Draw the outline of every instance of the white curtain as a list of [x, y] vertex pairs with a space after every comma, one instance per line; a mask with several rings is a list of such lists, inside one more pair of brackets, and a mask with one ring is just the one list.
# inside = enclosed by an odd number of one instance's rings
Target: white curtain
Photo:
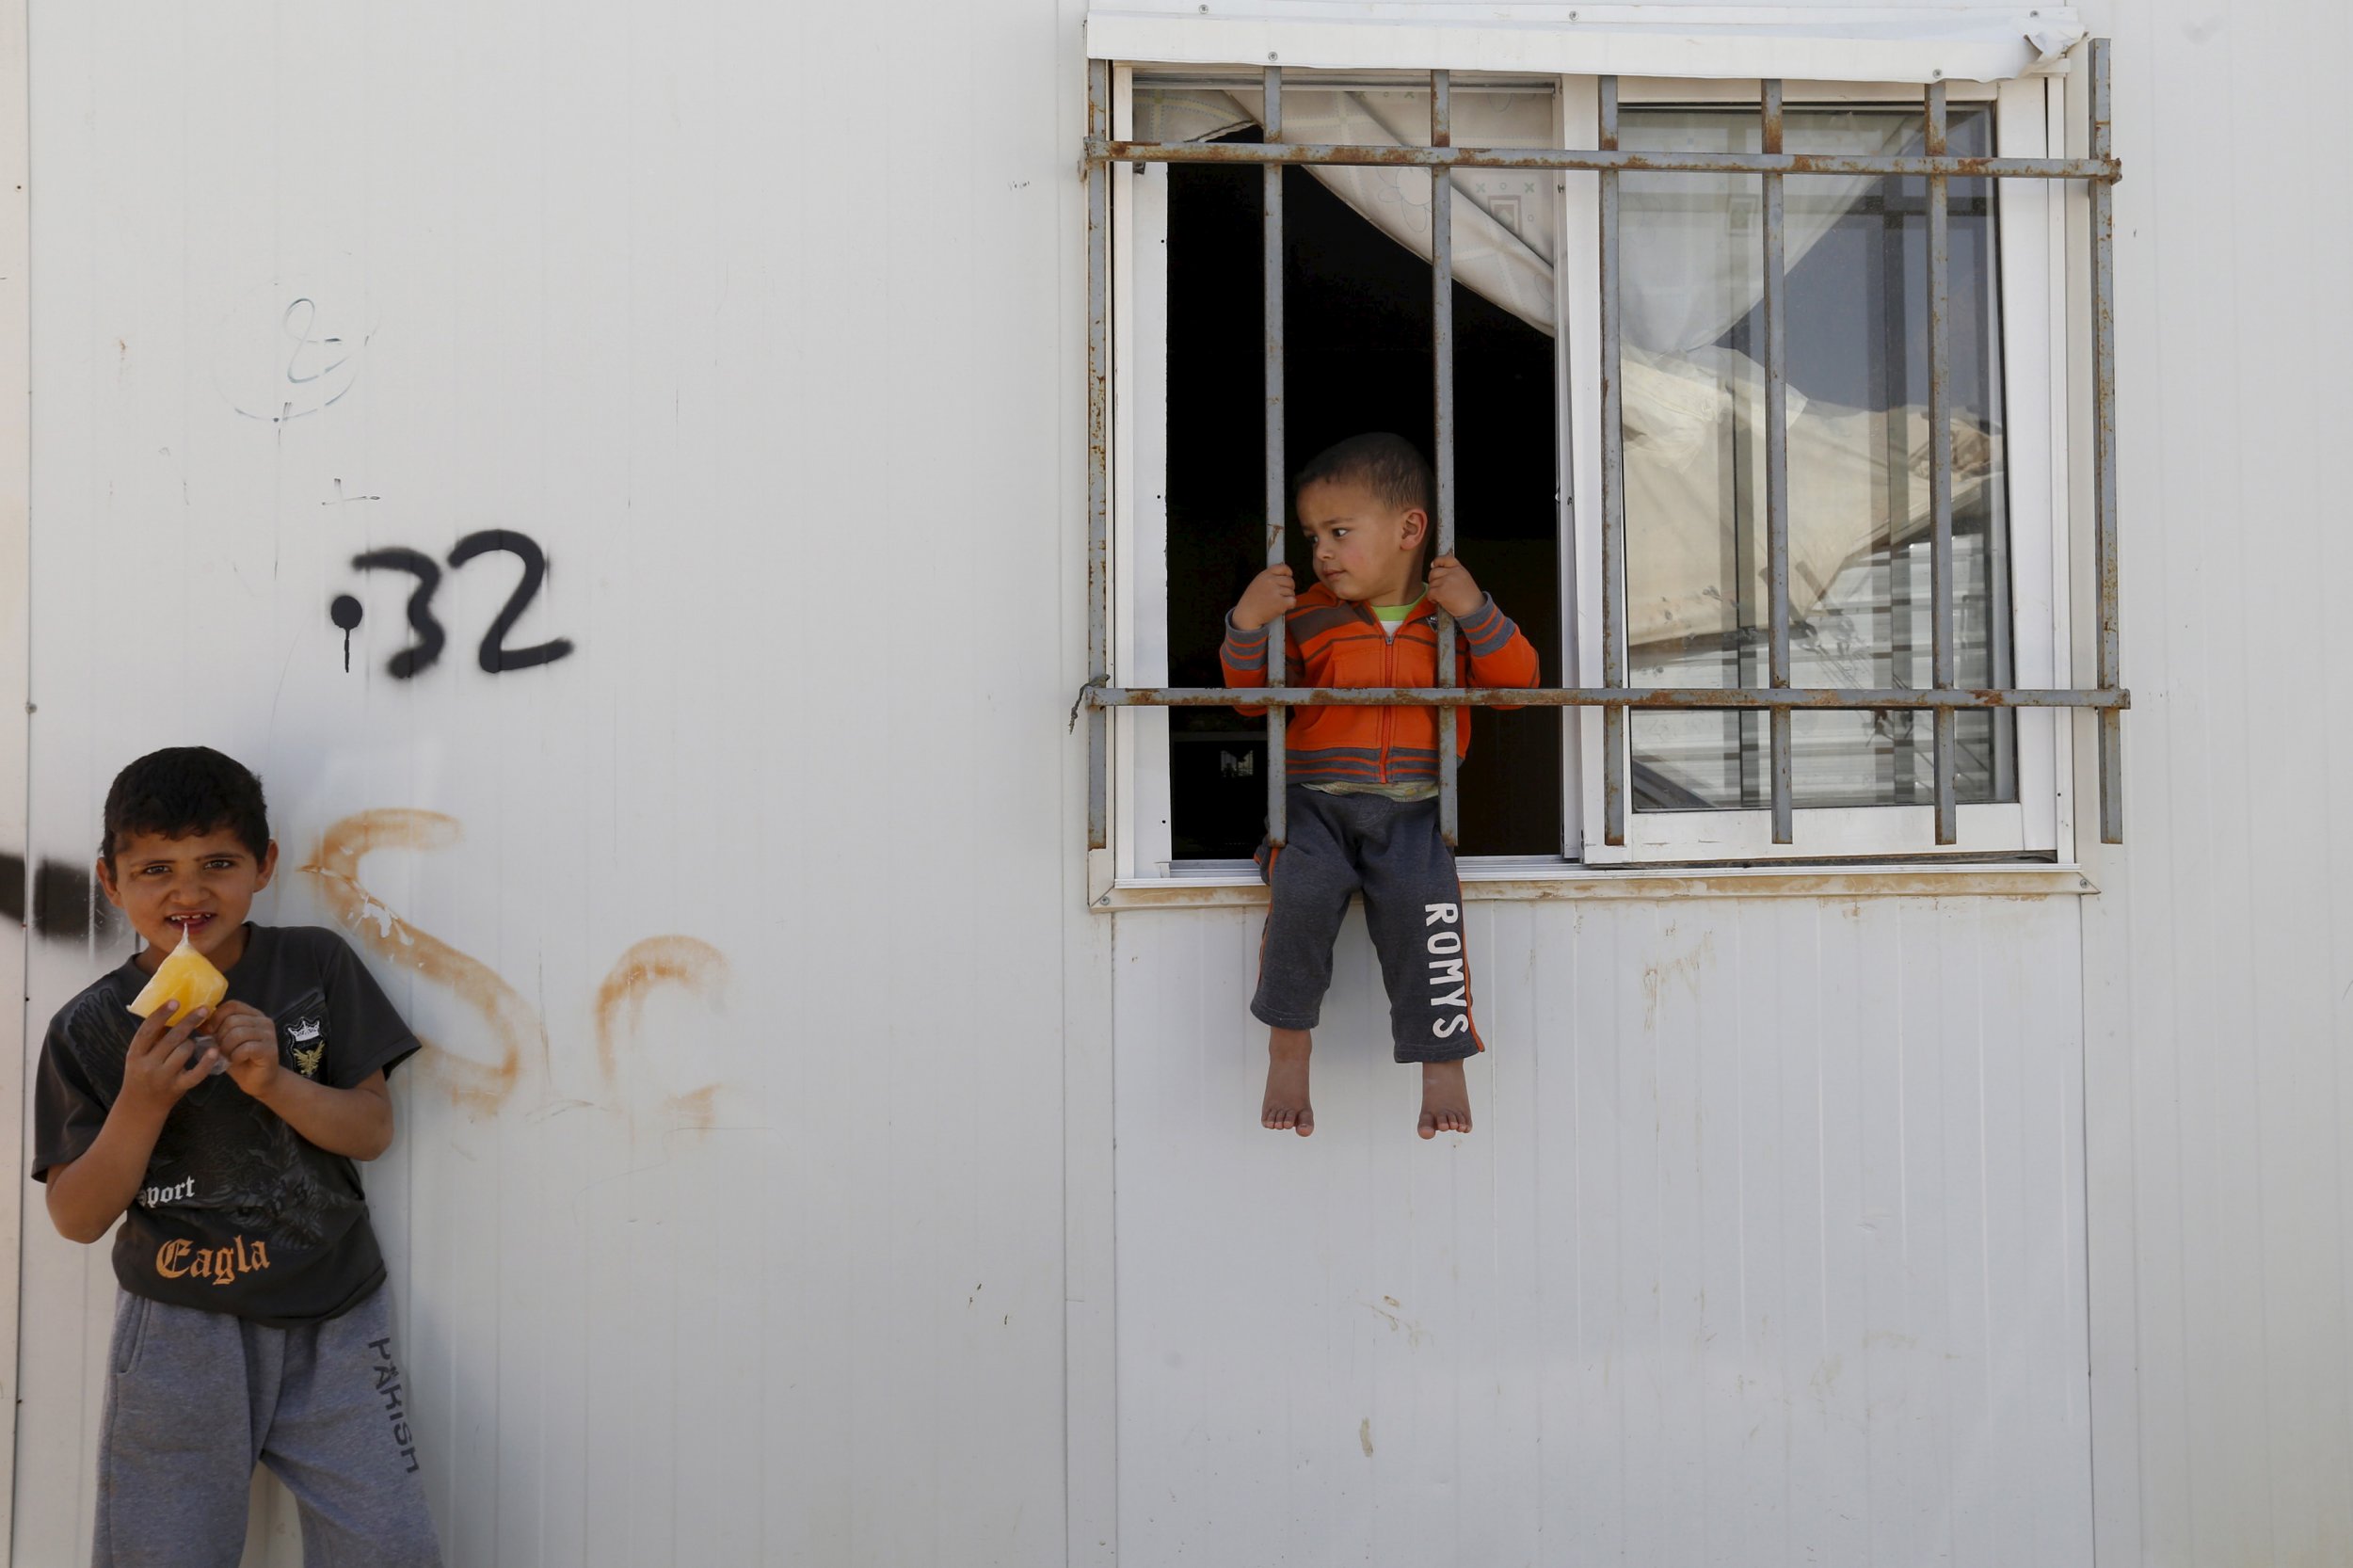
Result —
[[[1627, 641], [1635, 647], [1721, 636], [1740, 624], [1736, 601], [1745, 599], [1753, 616], [1769, 596], [1761, 499], [1738, 567], [1748, 579], [1737, 595], [1725, 580], [1725, 507], [1736, 460], [1756, 485], [1765, 472], [1763, 370], [1755, 361], [1731, 349], [1706, 348], [1687, 356], [1652, 354], [1628, 344], [1623, 373], [1627, 527]], [[1858, 408], [1808, 400], [1792, 387], [1787, 405], [1791, 616], [1801, 620], [1816, 612], [1851, 561], [1920, 534], [1930, 523], [1930, 427], [1925, 408]], [[2001, 472], [2002, 438], [1958, 415], [1953, 421], [1953, 505], [1965, 509]]]
[[[1655, 352], [1688, 353], [1712, 344], [1753, 310], [1763, 297], [1761, 184], [1756, 176], [1726, 174], [1621, 175], [1623, 211], [1652, 242], [1642, 247], [1641, 266], [1622, 268], [1622, 328], [1626, 342]], [[1630, 118], [1621, 145], [1643, 152], [1704, 153], [1755, 152], [1762, 143], [1753, 115], [1650, 110]], [[1877, 180], [1870, 176], [1810, 176], [1785, 181], [1785, 257], [1793, 270]], [[1814, 116], [1789, 116], [1790, 142], [1806, 152], [1865, 156], [1899, 153], [1917, 123], [1915, 117], [1892, 114]], [[1727, 218], [1737, 242], [1726, 244]]]
[[[1722, 215], [1744, 199], [1753, 208], [1756, 184], [1752, 177], [1728, 175], [1625, 176], [1627, 199], [1672, 194], [1695, 225], [1694, 244], [1663, 250], [1623, 284], [1625, 339], [1653, 351], [1681, 352], [1711, 344], [1762, 299], [1761, 253], [1744, 269], [1727, 266], [1721, 235]], [[1456, 276], [1462, 284], [1550, 336], [1556, 332], [1553, 264], [1560, 203], [1554, 179], [1544, 171], [1453, 170]], [[1288, 89], [1283, 97], [1285, 140], [1385, 146], [1429, 146], [1429, 96], [1424, 90]], [[1431, 256], [1428, 173], [1423, 170], [1311, 165], [1308, 171], [1374, 226], [1426, 262]], [[1259, 122], [1263, 96], [1256, 91], [1144, 88], [1136, 92], [1137, 136], [1149, 141], [1208, 140]], [[1546, 91], [1457, 91], [1453, 96], [1454, 141], [1466, 146], [1541, 149], [1555, 142], [1553, 97]], [[1794, 267], [1873, 181], [1860, 177], [1810, 177], [1791, 183], [1784, 241], [1787, 264]], [[1641, 150], [1685, 152], [1755, 151], [1756, 129], [1722, 113], [1697, 112], [1674, 117], [1646, 116]], [[1849, 117], [1808, 133], [1807, 151], [1875, 156], [1900, 151], [1912, 128], [1907, 117]]]
[[[1763, 372], [1754, 360], [1717, 343], [1763, 298], [1761, 193], [1752, 175], [1625, 175], [1622, 182], [1627, 228], [1621, 279], [1625, 359], [1622, 372], [1627, 519], [1639, 540], [1627, 552], [1627, 641], [1636, 647], [1726, 634], [1740, 623], [1737, 601], [1766, 602], [1761, 526], [1753, 529], [1741, 588], [1725, 580], [1726, 500], [1736, 461], [1751, 475], [1763, 474]], [[1912, 536], [1928, 523], [1929, 430], [1923, 407], [1873, 409], [1812, 401], [1793, 386], [1788, 392], [1792, 616], [1807, 617], [1851, 561]], [[1456, 275], [1463, 284], [1548, 335], [1555, 333], [1553, 255], [1560, 208], [1553, 180], [1539, 171], [1454, 170]], [[1305, 142], [1428, 145], [1427, 92], [1286, 88], [1284, 139]], [[1422, 170], [1309, 166], [1312, 174], [1382, 232], [1425, 260], [1430, 256], [1429, 176]], [[1253, 92], [1140, 87], [1135, 96], [1137, 138], [1155, 141], [1209, 139], [1257, 123], [1262, 96]], [[1555, 142], [1551, 93], [1456, 91], [1453, 139], [1460, 145], [1542, 147]], [[1755, 152], [1760, 142], [1755, 116], [1717, 110], [1643, 110], [1628, 116], [1622, 145], [1647, 151]], [[1918, 130], [1916, 114], [1793, 110], [1788, 120], [1789, 144], [1803, 151], [1874, 155], [1899, 152]], [[1785, 255], [1792, 269], [1880, 183], [1869, 177], [1806, 176], [1785, 183]], [[2001, 439], [1963, 410], [1953, 420], [1955, 506], [1965, 505], [2001, 472]]]
[[[1553, 253], [1560, 204], [1553, 176], [1547, 171], [1468, 169], [1452, 171], [1454, 259], [1458, 281], [1548, 335], [1555, 333]], [[1429, 96], [1426, 91], [1286, 88], [1282, 96], [1284, 140], [1386, 146], [1429, 146]], [[1426, 170], [1310, 165], [1310, 173], [1376, 228], [1426, 262], [1431, 256], [1430, 178]], [[1257, 122], [1263, 101], [1260, 92], [1139, 88], [1135, 95], [1138, 139], [1159, 141], [1209, 139]], [[1554, 142], [1552, 93], [1458, 90], [1452, 94], [1453, 139], [1460, 145], [1542, 148]]]
[[[1758, 306], [1764, 293], [1761, 183], [1752, 175], [1624, 175], [1623, 386], [1626, 486], [1628, 643], [1638, 646], [1725, 636], [1769, 601], [1761, 499], [1754, 500], [1742, 558], [1728, 572], [1725, 559], [1737, 471], [1760, 493], [1765, 466], [1765, 379], [1761, 363], [1720, 343]], [[1810, 617], [1850, 563], [1912, 537], [1929, 523], [1930, 430], [1925, 407], [1860, 408], [1810, 399], [1793, 384], [1787, 396], [1791, 616]], [[1704, 153], [1755, 152], [1762, 143], [1755, 116], [1705, 110], [1644, 109], [1627, 114], [1623, 145], [1641, 151]], [[1900, 153], [1922, 129], [1916, 113], [1796, 109], [1786, 119], [1788, 145], [1811, 152], [1878, 156]], [[1791, 271], [1883, 184], [1875, 177], [1803, 176], [1785, 182], [1785, 253]], [[2001, 471], [2001, 440], [1967, 410], [1957, 410], [1952, 422], [1954, 506], [1966, 508]], [[1816, 328], [1849, 334], [1849, 356], [1889, 349], [1859, 313]]]

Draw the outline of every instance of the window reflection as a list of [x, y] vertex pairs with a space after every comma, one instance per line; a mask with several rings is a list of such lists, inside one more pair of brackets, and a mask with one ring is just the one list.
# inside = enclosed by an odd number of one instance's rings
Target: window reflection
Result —
[[[1754, 176], [1625, 174], [1621, 181], [1628, 671], [1636, 686], [1765, 686], [1770, 678], [1765, 500], [1762, 181]], [[1798, 686], [1923, 688], [1932, 685], [1926, 180], [1808, 176], [1785, 181], [1792, 680]], [[1961, 686], [2009, 684], [2010, 647], [1995, 232], [1991, 181], [1948, 182], [1956, 654]], [[1635, 712], [1631, 728], [1636, 808], [1652, 811], [1760, 808], [1770, 803], [1769, 717], [1761, 712]], [[1793, 714], [1794, 798], [1801, 808], [1907, 804], [1933, 800], [1932, 716], [1921, 711]], [[1924, 124], [1917, 110], [1790, 110], [1784, 123], [1789, 151], [1882, 155], [1922, 152]], [[1623, 115], [1622, 145], [1641, 152], [1756, 152], [1762, 137], [1754, 110], [1640, 109]], [[1957, 715], [1957, 792], [1964, 804], [2014, 799], [2014, 718], [2006, 712], [1968, 712]], [[1992, 114], [1977, 108], [1951, 115], [1948, 146], [1960, 156], [1992, 152]]]

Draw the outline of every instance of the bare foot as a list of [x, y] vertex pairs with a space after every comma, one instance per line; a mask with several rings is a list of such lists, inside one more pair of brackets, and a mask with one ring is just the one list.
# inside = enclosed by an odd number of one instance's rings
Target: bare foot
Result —
[[1456, 1061], [1423, 1064], [1423, 1099], [1417, 1131], [1424, 1140], [1435, 1137], [1440, 1132], [1468, 1133], [1473, 1129], [1463, 1061]]
[[1261, 1120], [1262, 1127], [1273, 1130], [1293, 1129], [1302, 1137], [1312, 1135], [1315, 1118], [1309, 1100], [1309, 1065], [1311, 1036], [1305, 1030], [1271, 1029], [1269, 1047], [1270, 1063]]

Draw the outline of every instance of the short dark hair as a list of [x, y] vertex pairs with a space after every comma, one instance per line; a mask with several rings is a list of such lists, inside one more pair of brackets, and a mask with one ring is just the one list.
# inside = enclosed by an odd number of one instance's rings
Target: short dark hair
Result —
[[1293, 500], [1312, 484], [1329, 481], [1353, 482], [1364, 485], [1385, 504], [1402, 509], [1420, 509], [1435, 522], [1434, 477], [1430, 465], [1415, 443], [1392, 433], [1377, 432], [1351, 437], [1324, 450], [1305, 466], [1294, 480]]
[[176, 839], [225, 829], [232, 833], [260, 861], [270, 840], [263, 786], [257, 776], [235, 760], [206, 746], [165, 748], [141, 757], [122, 769], [112, 781], [104, 808], [100, 857], [111, 866], [120, 835], [148, 832]]

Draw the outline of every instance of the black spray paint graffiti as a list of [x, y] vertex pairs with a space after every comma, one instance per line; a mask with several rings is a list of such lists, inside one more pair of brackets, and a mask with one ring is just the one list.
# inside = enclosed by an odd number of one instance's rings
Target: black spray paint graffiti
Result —
[[[535, 667], [560, 660], [575, 650], [569, 639], [557, 638], [525, 648], [506, 648], [504, 640], [538, 593], [548, 572], [545, 553], [532, 537], [513, 530], [490, 529], [466, 536], [450, 552], [447, 563], [454, 570], [483, 554], [504, 552], [517, 557], [523, 567], [520, 581], [480, 642], [476, 659], [483, 671], [494, 674]], [[417, 640], [391, 657], [385, 667], [393, 678], [408, 680], [434, 665], [445, 648], [447, 638], [430, 605], [442, 578], [440, 564], [418, 551], [395, 547], [368, 552], [353, 558], [355, 570], [403, 570], [418, 580], [406, 606], [407, 620]], [[329, 606], [330, 620], [344, 632], [344, 666], [350, 668], [350, 635], [362, 620], [363, 607], [358, 599], [348, 594], [338, 596]]]
[[23, 856], [0, 852], [0, 918], [23, 923], [29, 912], [35, 932], [45, 939], [80, 941], [94, 933], [104, 936], [107, 929], [107, 904], [94, 897], [93, 878], [89, 867], [54, 860], [42, 860], [33, 872], [28, 888], [26, 860]]

